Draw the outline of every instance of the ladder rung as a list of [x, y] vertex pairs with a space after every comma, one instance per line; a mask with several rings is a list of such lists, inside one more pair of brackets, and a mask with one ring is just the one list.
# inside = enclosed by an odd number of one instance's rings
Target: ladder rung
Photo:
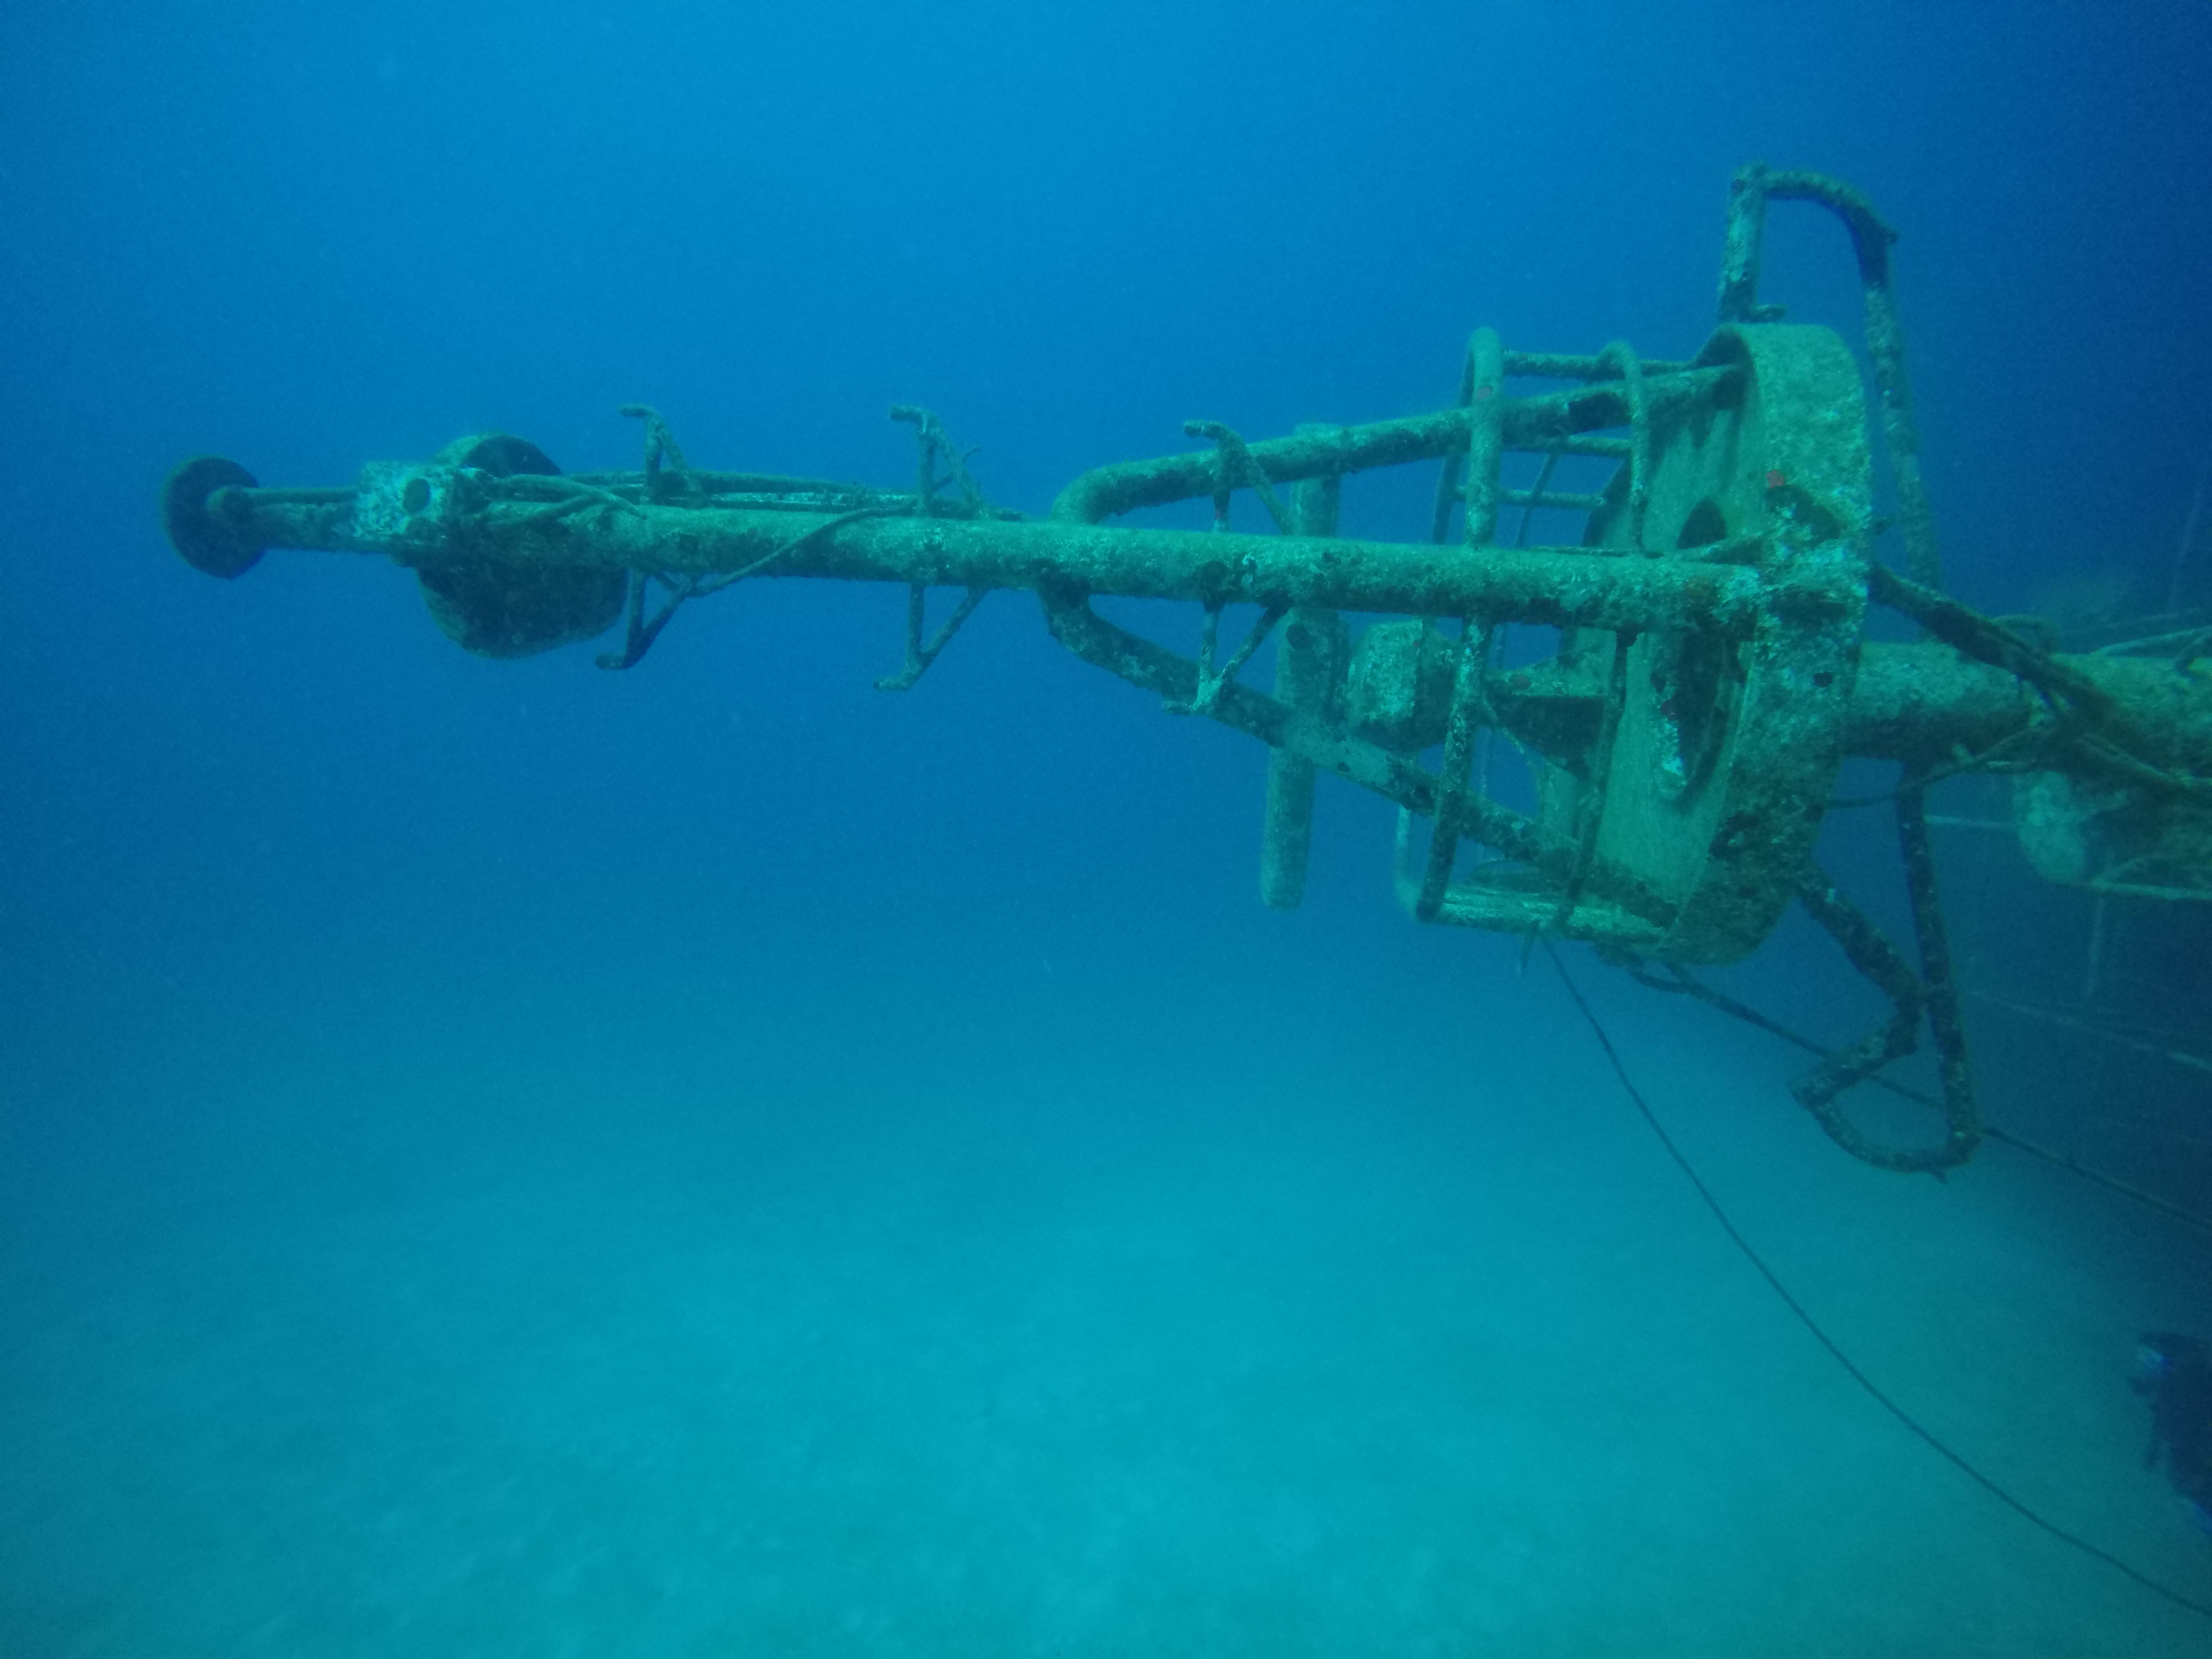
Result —
[[[1588, 382], [1621, 379], [1617, 365], [1593, 356], [1509, 351], [1504, 354], [1504, 372], [1510, 376], [1577, 380]], [[1687, 372], [1693, 365], [1686, 362], [1646, 359], [1639, 364], [1645, 376]]]
[[1502, 504], [1533, 509], [1554, 509], [1588, 513], [1597, 511], [1604, 503], [1604, 496], [1593, 493], [1546, 491], [1540, 493], [1528, 490], [1505, 489], [1499, 492]]
[[[1540, 493], [1528, 490], [1507, 489], [1500, 490], [1498, 497], [1501, 505], [1534, 509], [1553, 509], [1587, 513], [1597, 511], [1605, 502], [1603, 495], [1593, 493], [1547, 491]], [[1465, 493], [1463, 488], [1452, 491], [1452, 500], [1463, 501]]]

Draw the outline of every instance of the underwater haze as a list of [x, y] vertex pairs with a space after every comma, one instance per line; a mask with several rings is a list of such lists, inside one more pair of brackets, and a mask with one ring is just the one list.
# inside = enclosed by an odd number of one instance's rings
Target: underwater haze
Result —
[[[389, 561], [283, 550], [219, 583], [170, 550], [155, 500], [177, 461], [219, 453], [270, 485], [336, 485], [477, 431], [521, 434], [571, 471], [637, 465], [636, 401], [659, 408], [695, 465], [911, 487], [910, 403], [939, 414], [992, 499], [1034, 514], [1086, 467], [1189, 448], [1188, 418], [1258, 436], [1447, 407], [1475, 325], [1517, 349], [1689, 357], [1711, 329], [1729, 176], [1755, 158], [1850, 179], [1899, 228], [1896, 276], [1948, 583], [1976, 606], [2094, 616], [2212, 602], [2212, 525], [2183, 538], [2212, 432], [2212, 10], [2191, 0], [1561, 3], [325, 4], [18, 0], [0, 11], [0, 574], [14, 621], [0, 697], [0, 1659], [429, 1655], [1215, 1656], [2203, 1655], [2212, 1623], [2022, 1517], [1869, 1399], [1740, 1254], [1640, 1117], [1540, 949], [1411, 921], [1393, 898], [1389, 805], [1324, 780], [1304, 906], [1270, 911], [1255, 884], [1267, 751], [1062, 653], [1025, 593], [994, 594], [914, 690], [892, 695], [907, 597], [895, 587], [759, 579], [686, 607], [634, 669], [595, 667], [607, 641], [501, 662], [457, 650]], [[2021, 1504], [2185, 1598], [2212, 1604], [2212, 1547], [2141, 1457], [2150, 1421], [2126, 1374], [2141, 1330], [2212, 1331], [2206, 1235], [1997, 1143], [1943, 1182], [1854, 1162], [1789, 1097], [1803, 1055], [1562, 948], [1639, 1091], [1750, 1244], [1866, 1376]], [[2205, 1211], [2208, 1082], [1969, 1002], [1989, 1115]], [[2091, 907], [2039, 884], [2008, 842], [1958, 831], [1940, 844], [1968, 969], [2077, 983]], [[1860, 339], [1859, 285], [1833, 222], [1778, 204], [1762, 296]], [[1876, 1008], [1796, 922], [1724, 982], [1844, 1042]], [[1434, 472], [1349, 485], [1348, 533], [1422, 540]], [[1830, 855], [1886, 921], [1901, 908], [1881, 825], [1838, 826]], [[2212, 995], [2201, 930], [2157, 975], [2186, 1014]], [[1194, 608], [1117, 611], [1189, 652]]]

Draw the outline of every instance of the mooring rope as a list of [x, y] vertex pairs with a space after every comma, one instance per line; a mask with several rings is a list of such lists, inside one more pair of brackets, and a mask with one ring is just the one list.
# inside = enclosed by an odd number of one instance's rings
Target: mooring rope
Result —
[[2107, 1566], [2172, 1604], [2212, 1620], [2212, 1603], [2198, 1601], [2140, 1571], [2118, 1557], [2051, 1521], [2020, 1499], [1919, 1421], [1880, 1387], [1850, 1358], [1790, 1290], [1732, 1220], [1720, 1201], [1672, 1138], [1632, 1079], [1607, 1032], [1581, 992], [1549, 936], [1540, 940], [1563, 984], [1629, 1098], [1658, 1142], [1698, 1194], [1726, 1236], [1785, 1306], [1842, 1370], [1881, 1407], [1917, 1437], [2007, 1507], [2046, 1534]]

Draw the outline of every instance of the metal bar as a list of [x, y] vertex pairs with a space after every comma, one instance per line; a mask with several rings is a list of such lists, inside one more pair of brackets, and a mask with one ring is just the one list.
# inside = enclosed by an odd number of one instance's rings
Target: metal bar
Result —
[[1619, 460], [1628, 459], [1632, 452], [1629, 439], [1592, 434], [1565, 437], [1541, 446], [1522, 446], [1509, 444], [1509, 447], [1528, 453], [1540, 453], [1551, 457], [1564, 454], [1590, 456]]
[[[1565, 500], [1565, 495], [1555, 498], [1547, 494], [1548, 487], [1560, 456], [1560, 452], [1555, 449], [1547, 453], [1533, 486], [1526, 491], [1506, 491], [1505, 500], [1510, 503], [1521, 506], [1522, 510], [1514, 542], [1516, 547], [1525, 547], [1534, 507], [1540, 503], [1548, 504], [1554, 499]], [[1602, 498], [1593, 495], [1587, 498], [1595, 503]], [[1595, 504], [1587, 511], [1596, 511]]]
[[1597, 511], [1605, 502], [1601, 494], [1583, 492], [1573, 493], [1550, 491], [1540, 489], [1508, 489], [1501, 491], [1499, 496], [1501, 505], [1520, 507], [1528, 510], [1548, 509], [1590, 513]]
[[[1412, 905], [1416, 918], [1425, 923], [1437, 921], [1449, 896], [1458, 845], [1473, 811], [1489, 804], [1486, 788], [1469, 793], [1470, 775], [1480, 737], [1496, 720], [1483, 696], [1483, 683], [1497, 635], [1498, 617], [1486, 612], [1463, 617], [1444, 742], [1437, 808], [1425, 866]], [[1463, 484], [1458, 492], [1464, 506], [1462, 543], [1470, 552], [1486, 552], [1495, 547], [1501, 501], [1524, 506], [1523, 531], [1527, 507], [1544, 499], [1543, 485], [1556, 461], [1557, 445], [1547, 457], [1543, 478], [1534, 492], [1504, 492], [1501, 489], [1502, 459], [1508, 444], [1504, 383], [1510, 361], [1495, 331], [1482, 327], [1470, 337], [1462, 401], [1468, 406], [1469, 437]], [[1588, 362], [1523, 357], [1515, 360], [1528, 373], [1561, 372], [1588, 380]], [[1635, 387], [1625, 387], [1622, 402], [1629, 419], [1639, 418], [1641, 400]]]
[[1435, 920], [1449, 885], [1468, 800], [1468, 785], [1477, 725], [1487, 723], [1481, 695], [1481, 680], [1493, 637], [1490, 626], [1477, 630], [1469, 621], [1462, 622], [1430, 848], [1413, 914], [1424, 923]]
[[1504, 450], [1501, 418], [1503, 410], [1503, 348], [1498, 333], [1486, 326], [1474, 331], [1468, 348], [1468, 450], [1463, 491], [1463, 542], [1471, 550], [1485, 548], [1495, 542], [1501, 466]]
[[[1468, 410], [1452, 409], [1390, 421], [1310, 430], [1249, 445], [1249, 456], [1269, 481], [1276, 483], [1443, 458], [1466, 450], [1471, 422]], [[1211, 496], [1219, 475], [1215, 450], [1207, 450], [1101, 467], [1082, 474], [1062, 490], [1049, 514], [1055, 521], [1094, 523], [1139, 508]], [[1537, 398], [1502, 399], [1500, 434], [1505, 447], [1541, 449], [1586, 433], [1626, 424], [1631, 415], [1618, 382], [1601, 382]], [[1654, 418], [1707, 402], [1741, 371], [1734, 364], [1647, 377], [1645, 393]]]
[[906, 630], [904, 662], [900, 672], [877, 679], [876, 689], [884, 691], [907, 690], [915, 685], [988, 594], [988, 589], [969, 588], [937, 633], [925, 642], [923, 634], [927, 602], [927, 587], [917, 583], [910, 587]]
[[1651, 434], [1643, 368], [1632, 348], [1625, 342], [1613, 342], [1602, 349], [1600, 360], [1617, 368], [1630, 425], [1628, 469], [1629, 546], [1641, 548], [1652, 471]]
[[[1276, 909], [1295, 909], [1303, 901], [1310, 856], [1317, 769], [1310, 759], [1284, 747], [1270, 748], [1261, 857], [1261, 889], [1263, 902]], [[1285, 621], [1275, 657], [1274, 696], [1301, 718], [1328, 726], [1337, 723], [1349, 653], [1348, 630], [1340, 613], [1326, 607], [1307, 606], [1293, 610]], [[1336, 532], [1340, 501], [1340, 481], [1328, 477], [1299, 482], [1290, 493], [1288, 508], [1293, 533], [1328, 538]]]
[[1875, 1166], [1899, 1172], [1940, 1171], [1966, 1161], [1982, 1133], [1969, 1099], [1964, 1109], [1947, 1088], [1944, 1106], [1947, 1132], [1942, 1143], [1903, 1148], [1874, 1139], [1851, 1122], [1836, 1103], [1843, 1092], [1914, 1049], [1927, 990], [1898, 948], [1817, 867], [1809, 866], [1797, 893], [1802, 905], [1837, 941], [1855, 969], [1881, 990], [1893, 1005], [1890, 1018], [1856, 1044], [1826, 1054], [1820, 1065], [1792, 1084], [1790, 1092], [1841, 1147]]
[[1904, 337], [1892, 284], [1889, 250], [1898, 235], [1862, 194], [1843, 181], [1810, 172], [1778, 172], [1756, 162], [1739, 171], [1733, 180], [1718, 309], [1723, 323], [1770, 321], [1780, 317], [1779, 308], [1759, 304], [1757, 295], [1766, 204], [1771, 200], [1805, 200], [1826, 208], [1843, 222], [1851, 240], [1864, 295], [1866, 347], [1874, 366], [1881, 409], [1884, 441], [1898, 503], [1897, 523], [1905, 546], [1907, 571], [1914, 581], [1935, 590], [1942, 587], [1941, 562], [1929, 497], [1919, 463], [1919, 440], [1904, 356]]
[[[2037, 728], [2047, 730], [2054, 744], [2063, 736], [2049, 707], [2011, 667], [1968, 658], [1948, 642], [1874, 643], [1864, 646], [1842, 736], [1845, 754], [1915, 762], [1960, 751], [1978, 755]], [[2095, 655], [2049, 657], [2070, 690], [2088, 690], [2099, 707], [2121, 710], [2131, 742], [2144, 752], [2170, 757], [2177, 766], [2212, 769], [2212, 683], [2175, 672], [2161, 659]], [[2014, 761], [2047, 759], [2031, 739], [2027, 749], [2007, 753]]]
[[[1750, 566], [1681, 560], [1596, 558], [1583, 549], [1490, 550], [1028, 522], [890, 517], [860, 520], [812, 538], [763, 574], [985, 588], [1039, 588], [1056, 580], [1091, 593], [1429, 616], [1487, 615], [1510, 621], [1570, 627], [1709, 629], [1743, 636], [1771, 609], [1842, 609], [1850, 601], [1850, 574], [1779, 580]], [[743, 568], [837, 515], [823, 511], [650, 505], [618, 513], [598, 503], [554, 520], [528, 503], [501, 503], [459, 523], [370, 536], [359, 521], [364, 491], [224, 487], [206, 499], [206, 519], [236, 548], [287, 547], [380, 554], [412, 566], [461, 559], [625, 568], [644, 573], [726, 572]], [[1980, 753], [2049, 718], [2044, 706], [2007, 667], [1967, 659], [1949, 646], [1874, 644], [1863, 649], [1841, 745], [1848, 755], [1921, 761], [1931, 753]], [[2090, 682], [2097, 704], [2122, 706], [2155, 751], [2212, 767], [2212, 694], [2201, 679], [2152, 658], [2067, 655], [2055, 659], [2069, 686]]]
[[[1504, 368], [1507, 375], [1520, 377], [1566, 379], [1593, 382], [1621, 378], [1620, 366], [1602, 353], [1594, 356], [1575, 355], [1510, 351], [1504, 354]], [[1683, 373], [1693, 367], [1691, 363], [1648, 359], [1642, 364], [1645, 374], [1653, 375]]]
[[1615, 635], [1603, 712], [1590, 755], [1589, 774], [1577, 806], [1580, 824], [1576, 867], [1563, 885], [1553, 924], [1554, 932], [1568, 929], [1579, 901], [1595, 850], [1611, 783], [1614, 752], [1622, 714], [1625, 711], [1631, 636], [1625, 633]]
[[[1440, 545], [1447, 540], [1452, 507], [1464, 497], [1460, 481], [1466, 458], [1466, 445], [1443, 454], [1434, 496], [1429, 541]], [[1462, 372], [1455, 408], [1465, 412], [1469, 404], [1473, 388], [1474, 368], [1471, 353], [1462, 353]]]
[[1169, 704], [1170, 713], [1206, 714], [1227, 685], [1236, 683], [1237, 677], [1287, 612], [1288, 607], [1278, 605], [1267, 608], [1227, 662], [1217, 671], [1212, 667], [1220, 611], [1213, 606], [1206, 610], [1203, 648], [1203, 664], [1196, 701], [1189, 707]]
[[[840, 507], [909, 499], [904, 493], [841, 481], [789, 476], [694, 468], [690, 475], [706, 498], [741, 497], [758, 499], [764, 504], [786, 501], [802, 503], [808, 498]], [[602, 489], [637, 500], [644, 500], [643, 475], [637, 471], [586, 471], [557, 475], [574, 483]], [[518, 490], [525, 487], [531, 475], [520, 475], [505, 482]], [[957, 503], [938, 502], [938, 511], [957, 510]]]
[[1924, 788], [1911, 787], [1899, 790], [1895, 814], [1929, 1028], [1933, 1038], [1950, 1139], [1962, 1162], [1981, 1134], [1965, 1027], [1926, 816]]
[[1741, 168], [1731, 179], [1717, 312], [1723, 323], [1753, 323], [1778, 319], [1780, 308], [1760, 304], [1757, 296], [1763, 252], [1763, 236], [1768, 199], [1766, 184], [1770, 172], [1761, 161]]
[[[1844, 616], [1852, 601], [1850, 573], [1778, 578], [1748, 567], [1698, 562], [1594, 560], [1577, 549], [1437, 549], [1422, 544], [1100, 526], [1077, 523], [873, 517], [830, 526], [834, 514], [663, 505], [615, 510], [597, 502], [556, 517], [539, 508], [500, 501], [446, 521], [424, 514], [384, 533], [369, 533], [342, 501], [298, 505], [264, 501], [261, 491], [228, 486], [209, 498], [210, 516], [240, 544], [382, 554], [411, 567], [473, 560], [681, 574], [742, 571], [813, 530], [821, 531], [763, 571], [775, 576], [996, 588], [1069, 585], [1094, 594], [1433, 616], [1483, 614], [1559, 627], [1706, 629], [1745, 636], [1777, 608]], [[405, 469], [427, 478], [451, 469]]]

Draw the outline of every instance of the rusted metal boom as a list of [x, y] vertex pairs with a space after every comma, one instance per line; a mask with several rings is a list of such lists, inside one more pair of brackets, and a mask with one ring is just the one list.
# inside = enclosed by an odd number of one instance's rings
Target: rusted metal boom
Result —
[[[2197, 667], [2207, 635], [2159, 657], [2057, 654], [2030, 630], [1976, 614], [1941, 594], [1887, 264], [1890, 232], [1856, 195], [1831, 179], [1749, 168], [1733, 197], [1719, 329], [1691, 361], [1646, 361], [1621, 342], [1587, 356], [1508, 352], [1487, 329], [1470, 339], [1455, 407], [1252, 442], [1213, 422], [1186, 428], [1209, 447], [1085, 472], [1036, 520], [990, 505], [933, 416], [899, 408], [920, 438], [915, 487], [904, 492], [690, 466], [661, 416], [644, 406], [645, 460], [638, 471], [565, 476], [534, 444], [501, 434], [461, 439], [429, 461], [374, 463], [347, 489], [264, 489], [235, 462], [204, 457], [172, 474], [162, 511], [178, 551], [210, 574], [235, 578], [274, 547], [379, 554], [415, 571], [439, 625], [471, 651], [514, 656], [622, 629], [609, 668], [640, 662], [681, 605], [751, 577], [880, 581], [909, 589], [904, 668], [879, 684], [913, 686], [988, 593], [1028, 591], [1063, 646], [1185, 712], [1218, 720], [1271, 748], [1261, 890], [1270, 904], [1296, 905], [1303, 890], [1316, 775], [1329, 771], [1400, 806], [1400, 890], [1419, 920], [1585, 939], [1620, 959], [1685, 965], [1738, 959], [1799, 899], [1897, 1007], [1890, 1024], [1802, 1081], [1798, 1095], [1855, 1153], [1897, 1168], [1938, 1168], [1971, 1152], [1975, 1123], [1921, 799], [1930, 781], [1964, 769], [2014, 770], [2022, 842], [2051, 879], [2169, 897], [2212, 897], [2212, 684]], [[1846, 222], [1868, 290], [1869, 339], [1909, 557], [1902, 576], [1876, 562], [1869, 427], [1858, 367], [1841, 338], [1758, 303], [1758, 242], [1769, 199], [1815, 200]], [[1849, 756], [1901, 762], [1894, 803], [1915, 909], [1917, 969], [1812, 865], [1813, 843]], [[1836, 1096], [1910, 1047], [1924, 1007], [1944, 1065], [1944, 1142], [1901, 1152], [1868, 1144], [1832, 1110]], [[1339, 534], [1336, 488], [1347, 475], [1422, 461], [1441, 467], [1431, 539], [1401, 543]], [[1121, 598], [1188, 601], [1200, 609], [1191, 653], [1139, 635], [1093, 607]], [[1210, 500], [1211, 530], [1111, 524], [1132, 511]], [[1869, 642], [1869, 604], [1890, 606], [1925, 630], [1921, 643]], [[1580, 519], [1575, 544], [1520, 545], [1537, 513]], [[1275, 533], [1230, 528], [1237, 494], [1256, 496]], [[925, 640], [930, 588], [965, 595]], [[1267, 643], [1276, 646], [1272, 692], [1243, 678]], [[1601, 475], [1580, 489], [1557, 485], [1562, 467]], [[1240, 631], [1224, 659], [1219, 630], [1235, 606]], [[1514, 396], [1510, 382], [1570, 382]]]

